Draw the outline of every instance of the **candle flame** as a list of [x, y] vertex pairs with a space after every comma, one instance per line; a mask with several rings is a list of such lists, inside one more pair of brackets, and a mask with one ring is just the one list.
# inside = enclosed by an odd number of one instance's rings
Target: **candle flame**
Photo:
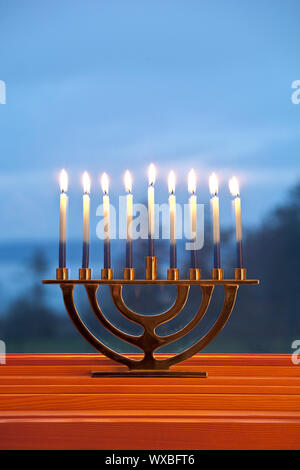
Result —
[[83, 189], [85, 194], [89, 194], [90, 192], [91, 186], [91, 182], [89, 174], [85, 171], [83, 174], [82, 180], [83, 184]]
[[188, 191], [193, 194], [195, 193], [196, 189], [196, 175], [194, 169], [191, 169], [188, 175]]
[[62, 193], [67, 192], [68, 188], [68, 175], [67, 173], [63, 168], [60, 173], [60, 188]]
[[236, 177], [234, 175], [229, 181], [229, 189], [232, 195], [232, 196], [236, 197], [239, 196], [240, 191], [239, 188], [239, 183]]
[[125, 190], [129, 193], [131, 193], [132, 189], [132, 180], [130, 172], [127, 169], [124, 176], [124, 178]]
[[169, 193], [172, 194], [175, 192], [175, 174], [173, 170], [169, 173], [168, 181], [168, 185]]
[[218, 191], [218, 179], [216, 174], [214, 173], [212, 173], [209, 179], [209, 185], [210, 191], [212, 195], [217, 195]]
[[148, 170], [149, 186], [154, 185], [156, 177], [156, 169], [154, 165], [154, 164], [151, 163]]
[[101, 182], [102, 188], [104, 194], [108, 194], [109, 186], [109, 179], [107, 174], [105, 173], [103, 173], [101, 178]]

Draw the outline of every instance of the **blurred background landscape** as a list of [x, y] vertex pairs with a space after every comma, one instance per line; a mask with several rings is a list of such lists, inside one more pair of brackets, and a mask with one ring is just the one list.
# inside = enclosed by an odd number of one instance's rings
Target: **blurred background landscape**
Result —
[[[145, 203], [147, 187], [147, 166], [153, 161], [157, 167], [156, 199], [158, 203], [167, 202], [167, 173], [172, 168], [176, 175], [176, 193], [179, 204], [187, 203], [187, 173], [193, 167], [198, 176], [197, 201], [205, 205], [205, 242], [197, 257], [205, 277], [210, 275], [212, 263], [208, 177], [213, 170], [220, 178], [221, 258], [226, 277], [232, 277], [235, 263], [234, 230], [227, 179], [235, 174], [241, 183], [245, 262], [249, 278], [260, 278], [261, 286], [240, 288], [236, 307], [227, 326], [205, 352], [290, 353], [292, 340], [300, 339], [300, 164], [300, 106], [292, 103], [292, 81], [300, 79], [299, 46], [300, 34], [299, 23], [300, 5], [297, 0], [266, 0], [250, 2], [237, 0], [175, 1], [53, 1], [45, 2], [12, 0], [0, 3], [0, 79], [6, 82], [6, 104], [0, 106], [0, 338], [6, 342], [7, 352], [87, 352], [92, 350], [74, 329], [64, 309], [58, 286], [42, 286], [41, 279], [54, 278], [58, 255], [58, 172], [64, 167], [70, 175], [67, 264], [75, 278], [81, 261], [82, 201], [81, 175], [86, 169], [92, 177], [91, 210], [91, 266], [97, 278], [103, 263], [103, 242], [96, 238], [96, 210], [101, 198], [99, 177], [104, 170], [110, 175], [111, 202], [116, 205], [119, 194], [124, 194], [123, 175], [127, 168], [132, 172], [134, 201]], [[173, 288], [132, 288], [126, 289], [126, 299], [133, 309], [150, 314], [169, 307], [175, 296]], [[130, 348], [102, 330], [90, 312], [84, 294], [78, 288], [77, 300], [84, 318], [93, 331], [122, 352]], [[222, 302], [222, 290], [217, 293], [202, 326], [171, 348], [178, 350], [196, 340], [215, 319]], [[120, 317], [113, 305], [107, 289], [102, 288], [99, 296], [104, 311], [114, 323], [129, 332], [138, 333], [136, 327]], [[191, 318], [200, 302], [199, 291], [193, 287], [191, 298], [181, 315], [171, 323], [169, 332], [176, 330]], [[124, 264], [124, 240], [112, 243], [112, 260], [116, 276], [121, 275]], [[168, 264], [169, 244], [162, 240], [156, 244], [160, 277], [165, 277]], [[134, 263], [139, 278], [144, 276], [145, 241], [134, 243]], [[189, 257], [181, 241], [178, 247], [178, 260], [182, 278], [188, 274]]]
[[[229, 322], [214, 342], [207, 348], [207, 352], [250, 352], [259, 353], [276, 352], [289, 353], [292, 342], [300, 330], [300, 293], [299, 289], [300, 267], [298, 262], [300, 257], [299, 241], [300, 237], [300, 184], [291, 189], [286, 203], [274, 209], [256, 229], [247, 230], [244, 244], [245, 258], [249, 278], [260, 278], [261, 286], [240, 287], [236, 306]], [[1, 308], [0, 325], [1, 337], [6, 341], [8, 352], [88, 352], [92, 349], [75, 330], [64, 309], [59, 286], [41, 286], [41, 278], [54, 278], [57, 254], [57, 243], [12, 243], [0, 245], [1, 261]], [[124, 288], [124, 298], [132, 308], [141, 313], [153, 314], [165, 310], [175, 299], [175, 287], [135, 287]], [[129, 346], [116, 339], [102, 328], [93, 316], [83, 289], [78, 286], [75, 297], [82, 316], [93, 332], [105, 340], [106, 344], [115, 347], [120, 351], [135, 351]], [[183, 339], [170, 346], [166, 351], [177, 351], [196, 340], [199, 335], [204, 333], [216, 318], [222, 304], [223, 292], [221, 286], [216, 292], [208, 312], [201, 325]], [[122, 318], [112, 303], [108, 287], [99, 288], [99, 301], [105, 313], [113, 323], [130, 333], [140, 334], [139, 327]], [[160, 333], [166, 334], [177, 330], [192, 318], [201, 300], [200, 289], [194, 286], [187, 304], [178, 318], [160, 327]], [[234, 233], [230, 230], [221, 232], [223, 265], [227, 277], [232, 277], [235, 264]], [[146, 242], [139, 240], [134, 243], [134, 255], [137, 277], [144, 278], [144, 258], [147, 251]], [[157, 241], [156, 248], [159, 265], [159, 277], [164, 278], [167, 273], [169, 246], [167, 241]], [[203, 249], [198, 251], [198, 260], [205, 278], [209, 278], [211, 270], [212, 247], [208, 239]], [[115, 241], [112, 245], [115, 275], [121, 277], [124, 264], [124, 241]], [[68, 245], [69, 265], [76, 279], [82, 244], [74, 242]], [[102, 258], [102, 241], [94, 240], [92, 247], [94, 253], [92, 265], [94, 273], [99, 277], [102, 261], [95, 263], [95, 258]], [[179, 245], [181, 276], [188, 277], [189, 253], [184, 251], [184, 240]], [[210, 231], [207, 223], [206, 234]], [[123, 244], [123, 254], [119, 245]]]

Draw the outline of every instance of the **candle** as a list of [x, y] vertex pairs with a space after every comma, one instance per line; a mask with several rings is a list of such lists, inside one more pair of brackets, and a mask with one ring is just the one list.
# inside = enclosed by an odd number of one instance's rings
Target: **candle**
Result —
[[104, 269], [110, 269], [111, 267], [110, 239], [110, 206], [108, 192], [109, 186], [109, 182], [107, 174], [103, 173], [101, 180], [102, 187], [103, 193], [103, 205], [104, 227]]
[[90, 178], [87, 172], [84, 172], [83, 177], [83, 192], [84, 190], [83, 198], [83, 241], [82, 264], [82, 268], [89, 268], [89, 229], [90, 207], [90, 188], [91, 184], [90, 182]]
[[156, 174], [155, 167], [152, 163], [149, 167], [149, 171], [148, 173], [149, 177], [148, 198], [148, 255], [152, 257], [154, 256], [154, 243], [155, 221], [155, 207], [154, 186]]
[[128, 193], [126, 197], [126, 268], [132, 268], [132, 216], [133, 206], [132, 183], [131, 173], [127, 170], [125, 173], [124, 179], [125, 187], [125, 191]]
[[66, 193], [68, 188], [68, 176], [65, 170], [63, 169], [60, 174], [60, 187], [61, 191], [60, 198], [60, 215], [59, 238], [59, 268], [66, 268], [66, 217], [68, 198]]
[[219, 212], [219, 199], [217, 195], [218, 193], [218, 181], [217, 177], [214, 172], [209, 179], [209, 185], [210, 191], [212, 195], [211, 202], [212, 211], [213, 225], [213, 234], [214, 256], [214, 268], [220, 268], [220, 235]]
[[237, 261], [237, 268], [243, 268], [243, 261], [242, 238], [242, 234], [241, 211], [241, 202], [239, 193], [240, 193], [239, 189], [239, 185], [238, 181], [236, 177], [232, 177], [229, 182], [229, 188], [232, 195], [234, 197], [233, 202], [233, 206], [235, 214], [236, 234]]
[[170, 224], [170, 268], [173, 269], [177, 268], [177, 264], [176, 241], [176, 197], [174, 193], [175, 191], [175, 175], [172, 170], [169, 174], [168, 183], [168, 187], [170, 195], [169, 198], [169, 202]]
[[[190, 222], [190, 226], [191, 240], [196, 245], [196, 237], [197, 227], [196, 223], [197, 217], [197, 196], [195, 195], [196, 187], [196, 176], [193, 169], [189, 172], [188, 179], [188, 190], [191, 194], [189, 201]], [[191, 250], [191, 268], [197, 268], [197, 258], [196, 247]]]

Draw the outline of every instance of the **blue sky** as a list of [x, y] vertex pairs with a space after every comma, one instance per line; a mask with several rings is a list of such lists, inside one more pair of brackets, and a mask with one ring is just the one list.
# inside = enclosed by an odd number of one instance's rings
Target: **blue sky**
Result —
[[221, 223], [229, 224], [230, 207], [227, 186], [227, 178], [234, 173], [241, 178], [244, 224], [257, 224], [269, 209], [284, 198], [287, 189], [299, 179], [300, 122], [300, 106], [291, 103], [291, 82], [300, 78], [299, 46], [300, 40], [300, 4], [298, 0], [226, 1], [98, 1], [0, 1], [0, 79], [7, 83], [7, 105], [0, 105], [0, 203], [1, 223], [0, 240], [15, 239], [54, 239], [57, 235], [58, 213], [58, 191], [57, 176], [60, 168], [65, 167], [70, 173], [70, 236], [75, 238], [81, 235], [80, 174], [87, 169], [92, 176], [93, 212], [100, 198], [99, 176], [103, 170], [110, 174], [112, 196], [123, 193], [123, 173], [128, 168], [133, 172], [135, 197], [142, 202], [146, 196], [147, 181], [146, 168], [152, 160], [158, 167], [157, 196], [160, 203], [167, 200], [166, 175], [172, 167], [178, 178], [177, 188], [178, 198], [182, 203], [187, 200], [186, 181], [188, 170], [193, 166], [198, 174], [199, 202], [208, 203], [208, 175], [215, 170], [221, 179]]

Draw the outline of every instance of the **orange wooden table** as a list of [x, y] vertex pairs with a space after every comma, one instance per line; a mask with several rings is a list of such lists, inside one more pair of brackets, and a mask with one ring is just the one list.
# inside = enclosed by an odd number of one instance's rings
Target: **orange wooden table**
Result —
[[122, 367], [103, 357], [95, 354], [16, 354], [7, 356], [7, 365], [0, 365], [0, 449], [218, 449], [300, 449], [300, 366], [292, 365], [290, 355], [198, 355], [173, 370], [204, 370], [208, 372], [208, 378], [90, 378], [90, 370], [122, 370]]

